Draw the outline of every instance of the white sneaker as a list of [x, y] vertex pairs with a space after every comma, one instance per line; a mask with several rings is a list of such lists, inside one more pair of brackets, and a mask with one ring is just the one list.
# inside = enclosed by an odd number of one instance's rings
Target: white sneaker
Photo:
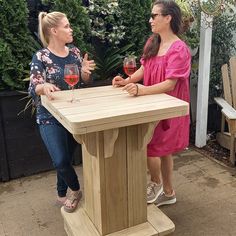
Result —
[[168, 205], [176, 203], [176, 196], [174, 192], [172, 196], [166, 196], [164, 192], [162, 192], [157, 198], [155, 202], [154, 203], [155, 205], [159, 207], [160, 206], [164, 205]]
[[152, 182], [148, 183], [147, 188], [147, 203], [152, 203], [156, 201], [158, 197], [162, 192], [163, 191], [163, 187], [162, 184], [158, 184], [154, 182], [150, 181]]

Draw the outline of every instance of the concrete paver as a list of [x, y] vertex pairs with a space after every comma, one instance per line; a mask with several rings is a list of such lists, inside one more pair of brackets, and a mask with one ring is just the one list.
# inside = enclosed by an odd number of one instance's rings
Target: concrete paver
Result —
[[[236, 169], [224, 167], [206, 157], [192, 149], [189, 149], [175, 156], [174, 161], [174, 184], [177, 195], [177, 204], [170, 206], [162, 206], [161, 210], [175, 223], [176, 229], [170, 236], [231, 236], [236, 235]], [[60, 209], [55, 205], [55, 195], [56, 191], [55, 184], [55, 171], [52, 171], [14, 180], [4, 183], [0, 183], [0, 236], [49, 236], [53, 235], [62, 236], [66, 236], [63, 225], [62, 217], [60, 213]], [[76, 168], [81, 184], [83, 189], [82, 170], [82, 166], [77, 166]]]

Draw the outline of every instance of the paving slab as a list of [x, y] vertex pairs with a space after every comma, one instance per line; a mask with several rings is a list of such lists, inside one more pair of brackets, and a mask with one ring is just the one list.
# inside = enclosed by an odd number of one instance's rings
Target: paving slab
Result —
[[[177, 197], [177, 204], [169, 206], [163, 206], [160, 208], [174, 223], [176, 227], [175, 232], [170, 235], [172, 236], [231, 236], [236, 235], [236, 169], [228, 167], [222, 166], [193, 149], [189, 149], [177, 154], [174, 158], [174, 184]], [[56, 179], [55, 170], [28, 177], [21, 178], [4, 183], [0, 183], [0, 236], [66, 236], [64, 229], [63, 221], [59, 207], [55, 206], [55, 198], [56, 190], [55, 183]], [[82, 166], [77, 166], [76, 171], [78, 174], [83, 189], [83, 183]]]

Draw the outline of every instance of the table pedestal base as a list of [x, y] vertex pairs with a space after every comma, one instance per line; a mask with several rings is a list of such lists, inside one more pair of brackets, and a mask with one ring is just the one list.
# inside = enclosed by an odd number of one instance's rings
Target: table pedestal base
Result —
[[[147, 222], [113, 233], [106, 235], [109, 236], [146, 236], [165, 235], [169, 234], [175, 230], [175, 226], [173, 222], [159, 209], [155, 205], [151, 204], [153, 205], [148, 205], [147, 210]], [[74, 213], [66, 213], [62, 207], [61, 212], [64, 219], [64, 227], [66, 232], [68, 236], [101, 236], [97, 230], [94, 225], [90, 220], [85, 211], [80, 204], [77, 209]]]
[[156, 127], [157, 122], [148, 123], [90, 133], [83, 135], [74, 135], [76, 140], [83, 143], [83, 166], [84, 200], [75, 213], [69, 214], [62, 210], [62, 214], [64, 218], [66, 232], [71, 236], [102, 236], [106, 235], [113, 236], [150, 236], [168, 234], [174, 230], [174, 225], [154, 204], [147, 207], [146, 192], [147, 186], [146, 147], [153, 135], [154, 128]]

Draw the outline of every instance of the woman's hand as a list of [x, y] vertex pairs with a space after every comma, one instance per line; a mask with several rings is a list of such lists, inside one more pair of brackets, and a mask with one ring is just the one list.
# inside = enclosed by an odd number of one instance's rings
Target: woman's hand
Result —
[[112, 81], [112, 85], [115, 87], [118, 86], [116, 87], [122, 86], [126, 86], [124, 85], [128, 84], [129, 80], [129, 78], [125, 79], [118, 75], [119, 76], [114, 77]]
[[95, 60], [88, 60], [88, 54], [86, 53], [83, 59], [82, 64], [82, 69], [81, 67], [82, 72], [89, 74], [91, 74], [91, 70], [92, 71], [94, 70], [96, 65], [94, 61]]
[[146, 86], [136, 83], [130, 83], [126, 85], [125, 85], [123, 89], [123, 90], [127, 91], [130, 95], [135, 96], [144, 95], [144, 91], [143, 91], [145, 87]]
[[53, 100], [54, 96], [53, 98], [53, 92], [58, 91], [60, 91], [60, 89], [56, 86], [53, 84], [49, 83], [46, 83], [42, 84], [42, 93], [40, 94], [46, 95], [48, 99]]

